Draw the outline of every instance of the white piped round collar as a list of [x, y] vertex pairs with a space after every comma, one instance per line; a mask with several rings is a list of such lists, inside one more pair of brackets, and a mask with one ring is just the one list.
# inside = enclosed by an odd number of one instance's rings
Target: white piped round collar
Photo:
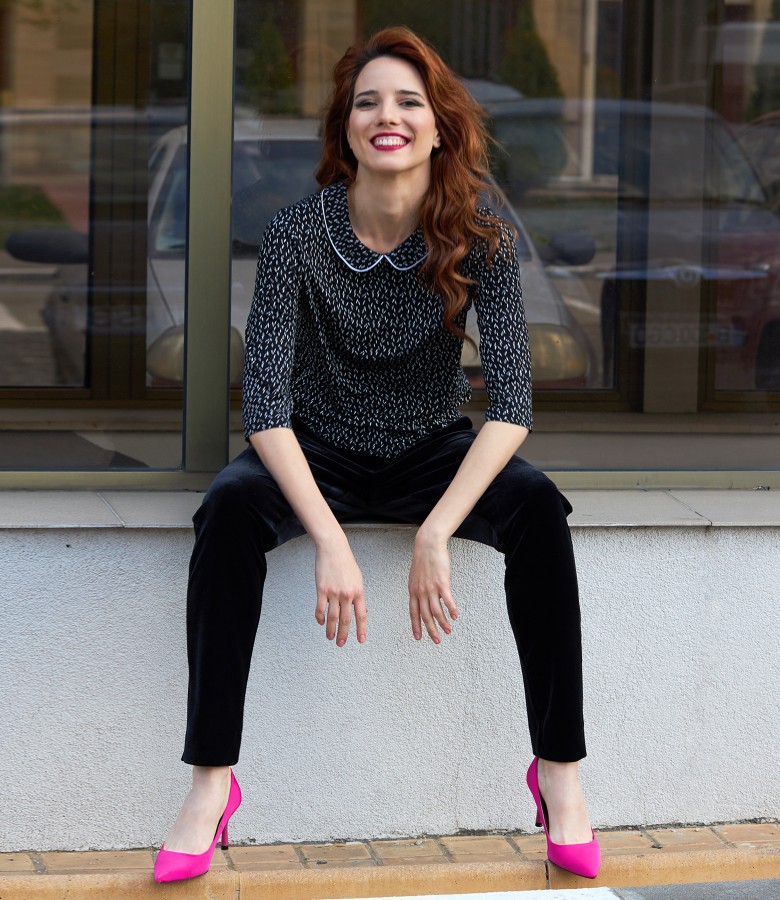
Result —
[[346, 183], [338, 182], [323, 189], [320, 193], [321, 209], [328, 238], [334, 250], [341, 260], [354, 272], [367, 272], [385, 260], [398, 271], [407, 271], [420, 264], [427, 257], [428, 253], [421, 226], [417, 228], [412, 234], [390, 253], [379, 253], [370, 249], [359, 240], [353, 231], [349, 217]]

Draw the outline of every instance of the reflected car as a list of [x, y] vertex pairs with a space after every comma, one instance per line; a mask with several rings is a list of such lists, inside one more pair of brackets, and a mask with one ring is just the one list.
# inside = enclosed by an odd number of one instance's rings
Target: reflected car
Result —
[[[603, 243], [605, 222], [622, 247], [622, 257], [588, 274], [603, 281], [600, 307], [604, 373], [614, 372], [617, 334], [626, 335], [632, 348], [707, 347], [715, 354], [715, 390], [780, 391], [780, 219], [776, 201], [766, 189], [778, 176], [778, 154], [771, 152], [768, 134], [780, 136], [780, 121], [767, 117], [755, 124], [753, 161], [765, 168], [762, 180], [745, 152], [747, 128], [739, 140], [715, 112], [699, 105], [610, 100], [538, 99], [518, 101], [492, 124], [496, 137], [508, 141], [535, 122], [560, 123], [562, 145], [569, 147], [564, 181], [551, 176], [546, 183], [548, 196], [560, 195], [561, 203], [544, 207], [545, 224], [554, 231], [556, 215], [571, 222], [572, 214], [564, 199], [572, 190], [568, 178], [577, 177], [579, 186], [598, 185], [600, 192], [589, 208], [586, 193], [578, 191], [577, 220], [595, 231]], [[641, 312], [620, 326], [620, 284], [628, 281], [663, 283], [672, 291], [698, 291], [713, 307], [699, 314], [699, 303], [681, 302], [679, 315], [672, 310], [663, 322], [646, 322]], [[605, 190], [614, 191], [613, 212], [605, 214]], [[536, 235], [541, 218], [528, 210]], [[511, 179], [503, 185], [512, 200], [515, 196]], [[589, 161], [582, 159], [581, 147], [589, 149]]]
[[[258, 248], [265, 228], [276, 211], [318, 190], [313, 174], [320, 158], [319, 121], [304, 119], [237, 121], [234, 128], [232, 222], [233, 259], [231, 293], [231, 383], [240, 386], [244, 351], [243, 336], [253, 294]], [[147, 381], [150, 386], [181, 386], [184, 373], [185, 255], [187, 219], [187, 128], [169, 130], [155, 145], [150, 156], [147, 293], [146, 308]], [[587, 341], [555, 286], [545, 274], [544, 265], [513, 208], [507, 204], [499, 212], [517, 228], [517, 253], [520, 261], [533, 364], [533, 376], [536, 387], [566, 388], [585, 384], [594, 359]], [[28, 232], [11, 236], [7, 246], [12, 255], [30, 261], [56, 263], [60, 269], [43, 313], [63, 383], [83, 383], [88, 311], [85, 266], [88, 259], [87, 236], [61, 232]], [[482, 387], [479, 358], [466, 343], [462, 363], [473, 386]], [[468, 317], [467, 332], [479, 345], [475, 316]]]
[[[651, 111], [634, 104], [623, 110], [624, 117], [652, 114], [652, 151], [650, 186], [624, 178], [622, 193], [640, 202], [619, 209], [616, 228], [625, 236], [631, 234], [630, 246], [649, 249], [640, 257], [624, 256], [612, 272], [603, 273], [602, 318], [606, 365], [612, 365], [617, 327], [619, 282], [628, 281], [660, 282], [683, 292], [707, 287], [703, 299], [713, 298], [711, 311], [694, 320], [682, 313], [649, 328], [642, 319], [627, 323], [631, 346], [669, 348], [699, 346], [712, 350], [715, 358], [715, 390], [780, 391], [780, 220], [764, 187], [729, 128], [716, 113], [701, 106], [654, 104]], [[628, 129], [628, 135], [641, 133], [639, 129]]]
[[780, 212], [780, 109], [766, 114], [739, 128], [734, 135], [761, 180], [775, 211]]
[[491, 165], [499, 181], [514, 197], [520, 197], [529, 189], [544, 184], [547, 179], [559, 175], [564, 170], [571, 151], [565, 133], [562, 101], [528, 98], [510, 86], [479, 79], [462, 79], [463, 85], [467, 88], [484, 112], [488, 129], [503, 150], [492, 154]]

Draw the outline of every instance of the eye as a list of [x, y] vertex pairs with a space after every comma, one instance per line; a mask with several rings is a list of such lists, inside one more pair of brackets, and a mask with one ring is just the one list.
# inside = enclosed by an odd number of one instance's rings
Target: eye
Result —
[[407, 99], [400, 102], [403, 107], [418, 107], [416, 108], [422, 107], [423, 104], [419, 101], [412, 99]]
[[363, 109], [369, 108], [374, 105], [373, 101], [367, 99], [363, 99], [358, 101], [354, 104], [354, 108]]

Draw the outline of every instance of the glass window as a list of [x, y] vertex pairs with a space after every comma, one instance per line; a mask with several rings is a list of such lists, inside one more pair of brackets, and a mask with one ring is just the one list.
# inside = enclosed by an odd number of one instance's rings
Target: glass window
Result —
[[[491, 174], [506, 196], [502, 214], [516, 225], [532, 351], [537, 428], [522, 451], [545, 469], [776, 469], [780, 447], [775, 411], [780, 407], [780, 170], [780, 8], [768, 2], [662, 2], [643, 12], [618, 0], [492, 0], [481, 4], [407, 0], [314, 0], [239, 3], [237, 7], [233, 323], [240, 330], [246, 318], [253, 276], [243, 262], [273, 210], [307, 194], [317, 156], [316, 119], [329, 92], [331, 67], [349, 45], [387, 24], [406, 24], [430, 39], [480, 103], [495, 141]], [[478, 424], [486, 402], [478, 357], [466, 350], [462, 359], [475, 394], [468, 412]], [[264, 167], [251, 171], [252, 184], [244, 184], [245, 149], [254, 139]], [[298, 157], [283, 148], [294, 130], [302, 144]]]
[[[11, 3], [0, 6], [3, 68], [0, 116], [0, 408], [0, 469], [174, 469], [182, 465], [181, 432], [187, 160], [174, 151], [183, 145], [186, 120], [188, 5], [184, 0], [160, 0], [156, 3], [73, 0], [43, 4]], [[148, 242], [147, 225], [164, 185], [172, 188], [158, 219], [154, 242]], [[167, 238], [164, 260], [156, 237]]]
[[[214, 9], [202, 0], [53, 0], [49, 3], [0, 3], [0, 469], [118, 471], [183, 468], [183, 442], [192, 471], [209, 470], [222, 451], [193, 452], [211, 429], [208, 415], [192, 416], [182, 442], [185, 323], [201, 323], [188, 371], [203, 376], [186, 396], [190, 413], [207, 385], [232, 384], [231, 450], [244, 448], [239, 412], [245, 325], [253, 290], [257, 250], [264, 227], [276, 210], [316, 190], [320, 114], [329, 92], [332, 67], [348, 46], [387, 24], [407, 24], [432, 41], [478, 101], [494, 138], [490, 176], [506, 197], [501, 211], [516, 227], [533, 361], [536, 426], [522, 453], [547, 470], [777, 470], [780, 444], [780, 8], [775, 0], [670, 0], [634, 5], [619, 0], [428, 0], [236, 0], [231, 236], [215, 228], [214, 249], [232, 240], [231, 286], [202, 288], [186, 317], [188, 206], [209, 194], [189, 178], [188, 109], [216, 109], [231, 87], [207, 52], [195, 73], [220, 87], [190, 97], [191, 9]], [[466, 410], [478, 426], [487, 403], [478, 356], [466, 349], [462, 360], [474, 394]], [[230, 373], [220, 372], [227, 348], [208, 356], [209, 326], [231, 307]], [[213, 150], [198, 132], [204, 170]], [[210, 259], [207, 239], [195, 258]]]

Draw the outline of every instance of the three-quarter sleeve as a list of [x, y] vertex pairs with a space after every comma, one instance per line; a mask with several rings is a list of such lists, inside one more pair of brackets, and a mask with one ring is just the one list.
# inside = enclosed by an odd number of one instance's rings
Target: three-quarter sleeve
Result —
[[259, 253], [254, 294], [246, 328], [246, 345], [243, 384], [243, 420], [245, 437], [273, 427], [290, 427], [293, 408], [292, 379], [301, 290], [299, 241], [296, 234], [294, 214], [290, 208], [279, 212], [266, 228]]
[[489, 404], [485, 417], [485, 421], [504, 421], [532, 429], [532, 392], [529, 343], [520, 282], [520, 269], [514, 242], [509, 232], [502, 229], [499, 248], [489, 263], [483, 255], [475, 276], [478, 283], [473, 294], [480, 339], [480, 355]]

